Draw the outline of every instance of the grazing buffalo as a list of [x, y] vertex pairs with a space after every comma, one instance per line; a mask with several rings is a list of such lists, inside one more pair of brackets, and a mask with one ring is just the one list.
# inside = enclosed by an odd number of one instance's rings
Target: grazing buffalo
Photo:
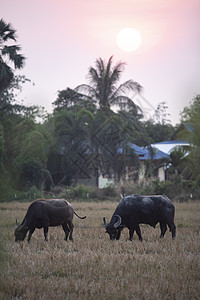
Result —
[[119, 240], [122, 229], [126, 226], [129, 230], [129, 238], [132, 242], [134, 232], [135, 230], [141, 242], [142, 241], [142, 237], [140, 229], [139, 224], [148, 224], [155, 228], [156, 224], [160, 223], [161, 234], [160, 237], [164, 237], [164, 235], [167, 229], [167, 224], [172, 234], [172, 238], [175, 238], [176, 232], [176, 227], [174, 223], [174, 218], [175, 208], [172, 202], [167, 196], [163, 195], [144, 196], [140, 195], [130, 195], [123, 198], [119, 203], [113, 215], [109, 224], [106, 223], [105, 216], [103, 219], [106, 231], [109, 235], [111, 240], [115, 239]]
[[79, 217], [74, 211], [73, 207], [64, 199], [50, 199], [46, 200], [42, 199], [37, 199], [30, 205], [24, 218], [22, 222], [18, 227], [17, 225], [14, 233], [16, 242], [24, 240], [28, 231], [29, 231], [28, 242], [30, 241], [32, 235], [36, 228], [40, 229], [43, 228], [44, 230], [44, 236], [46, 241], [48, 241], [48, 226], [57, 226], [61, 225], [65, 233], [65, 240], [67, 241], [69, 235], [69, 240], [73, 240], [72, 236], [73, 228], [73, 216], [74, 214], [81, 219], [87, 218], [85, 217]]

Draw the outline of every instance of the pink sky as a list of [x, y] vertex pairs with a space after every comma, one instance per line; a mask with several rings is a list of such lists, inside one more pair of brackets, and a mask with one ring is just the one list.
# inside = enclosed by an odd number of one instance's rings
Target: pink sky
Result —
[[[73, 88], [80, 84], [87, 82], [86, 77], [89, 67], [94, 65], [96, 59], [100, 57], [106, 60], [114, 54], [114, 62], [123, 61], [127, 64], [122, 76], [121, 83], [128, 79], [132, 79], [139, 82], [144, 88], [143, 95], [155, 108], [162, 100], [167, 103], [173, 124], [179, 121], [179, 114], [183, 107], [188, 105], [193, 96], [200, 93], [200, 87], [199, 83], [200, 73], [200, 16], [200, 0], [181, 1], [177, 0], [103, 0], [99, 1], [89, 0], [16, 0], [0, 0], [1, 16], [6, 22], [10, 22], [17, 31], [19, 44], [21, 44], [23, 53], [27, 58], [26, 65], [21, 73], [33, 81], [35, 85], [27, 84], [24, 90], [23, 96], [25, 103], [30, 104], [43, 105], [50, 113], [52, 109], [52, 102], [56, 99], [57, 91], [68, 87]], [[117, 33], [124, 27], [134, 27], [141, 33], [143, 41], [141, 46], [137, 51], [129, 53], [119, 49], [116, 42]]]

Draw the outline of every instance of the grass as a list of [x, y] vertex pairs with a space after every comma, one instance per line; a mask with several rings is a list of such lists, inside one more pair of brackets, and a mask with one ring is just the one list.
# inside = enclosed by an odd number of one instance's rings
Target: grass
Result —
[[108, 222], [117, 204], [117, 202], [105, 202], [99, 203], [72, 203], [78, 215], [88, 215], [84, 221], [74, 217], [74, 242], [64, 242], [64, 233], [61, 227], [49, 228], [49, 242], [44, 242], [43, 230], [36, 230], [29, 245], [26, 241], [19, 243], [14, 242], [14, 234], [15, 219], [22, 221], [29, 203], [0, 203], [0, 225], [1, 229], [0, 244], [0, 260], [1, 264], [0, 287], [0, 299], [4, 300], [11, 299], [27, 299], [31, 300], [40, 299], [90, 299], [132, 299], [139, 300], [174, 299], [189, 300], [200, 299], [200, 242], [199, 238], [200, 228], [200, 202], [180, 203], [175, 203], [176, 209], [175, 221], [177, 228], [177, 236], [175, 240], [171, 240], [171, 234], [168, 230], [163, 240], [159, 238], [159, 225], [154, 229], [149, 226], [141, 225], [143, 240], [142, 244], [135, 234], [133, 242], [128, 241], [128, 229], [123, 229], [120, 241], [111, 242], [103, 227], [102, 217], [106, 216]]

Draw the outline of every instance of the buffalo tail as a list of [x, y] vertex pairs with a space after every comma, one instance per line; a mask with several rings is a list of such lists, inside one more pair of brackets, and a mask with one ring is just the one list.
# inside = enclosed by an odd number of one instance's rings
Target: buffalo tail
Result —
[[74, 213], [77, 217], [81, 219], [85, 219], [86, 217], [87, 216], [81, 217], [74, 211]]

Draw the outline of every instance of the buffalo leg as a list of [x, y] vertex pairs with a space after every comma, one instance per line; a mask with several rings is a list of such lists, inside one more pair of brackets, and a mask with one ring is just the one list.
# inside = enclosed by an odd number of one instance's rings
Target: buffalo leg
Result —
[[134, 232], [134, 229], [129, 229], [129, 240], [132, 241]]
[[62, 227], [65, 233], [65, 240], [67, 241], [69, 234], [70, 230], [67, 224], [62, 224]]
[[161, 231], [160, 238], [163, 238], [165, 234], [165, 233], [167, 230], [167, 225], [165, 223], [161, 222], [160, 223], [160, 227]]
[[173, 221], [171, 222], [169, 222], [168, 225], [170, 229], [170, 230], [172, 233], [172, 238], [174, 239], [176, 235], [176, 227]]
[[44, 233], [45, 241], [48, 241], [48, 226], [45, 226], [44, 229]]
[[32, 235], [35, 230], [35, 228], [31, 228], [29, 231], [28, 238], [28, 242], [30, 242], [31, 238]]
[[142, 238], [141, 231], [139, 225], [137, 225], [136, 230], [136, 232], [138, 236], [140, 241], [142, 242], [143, 239]]
[[68, 223], [70, 230], [69, 240], [73, 241], [73, 236], [72, 238], [73, 230], [74, 226], [72, 222], [71, 221], [69, 225]]

